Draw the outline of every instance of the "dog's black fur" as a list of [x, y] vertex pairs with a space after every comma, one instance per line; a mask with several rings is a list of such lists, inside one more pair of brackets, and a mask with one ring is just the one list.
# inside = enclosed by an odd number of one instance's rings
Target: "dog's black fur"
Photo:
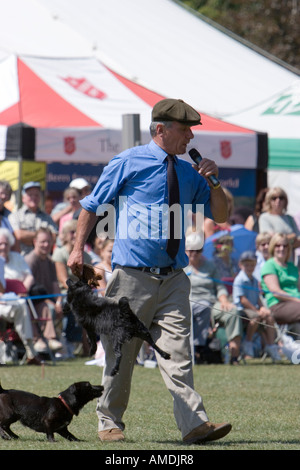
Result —
[[90, 401], [102, 395], [103, 390], [103, 386], [94, 386], [87, 382], [78, 382], [73, 384], [58, 395], [62, 398], [55, 398], [41, 397], [29, 392], [18, 390], [4, 390], [0, 384], [0, 436], [6, 440], [19, 438], [16, 434], [11, 431], [10, 426], [12, 423], [19, 421], [24, 425], [38, 432], [46, 433], [48, 441], [55, 442], [54, 435], [55, 432], [70, 441], [79, 441], [76, 437], [70, 433], [67, 427], [72, 420], [73, 414], [77, 416], [82, 408]]
[[146, 327], [131, 310], [127, 298], [123, 297], [117, 302], [112, 299], [104, 297], [99, 297], [89, 284], [85, 280], [80, 280], [76, 282], [69, 279], [67, 281], [68, 288], [67, 299], [64, 309], [66, 314], [70, 308], [78, 322], [86, 331], [91, 345], [90, 354], [95, 354], [97, 346], [97, 334], [99, 337], [103, 334], [107, 335], [111, 338], [111, 342], [116, 358], [116, 362], [111, 373], [112, 376], [118, 372], [122, 355], [121, 349], [124, 343], [135, 337], [139, 338], [147, 342], [165, 359], [169, 359], [170, 355], [159, 348], [154, 342], [149, 331]]

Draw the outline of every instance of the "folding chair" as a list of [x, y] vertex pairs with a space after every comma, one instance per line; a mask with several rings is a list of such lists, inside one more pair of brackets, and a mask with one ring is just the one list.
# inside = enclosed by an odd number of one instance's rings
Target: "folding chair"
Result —
[[[27, 291], [23, 283], [16, 279], [6, 279], [6, 292], [13, 292], [17, 294], [25, 297], [28, 306], [33, 318], [33, 322], [36, 324], [39, 336], [46, 343], [47, 351], [54, 365], [55, 363], [55, 357], [52, 351], [49, 346], [48, 340], [44, 336], [40, 324], [41, 321], [46, 321], [49, 319], [41, 319], [39, 318], [31, 298], [27, 297]], [[24, 357], [23, 360], [24, 362]]]

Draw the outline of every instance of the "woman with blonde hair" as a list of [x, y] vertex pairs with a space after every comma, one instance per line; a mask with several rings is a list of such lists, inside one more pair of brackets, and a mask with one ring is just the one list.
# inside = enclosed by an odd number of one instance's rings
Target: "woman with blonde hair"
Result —
[[298, 288], [299, 274], [297, 267], [289, 260], [291, 250], [291, 246], [287, 235], [280, 233], [276, 233], [271, 239], [269, 246], [270, 257], [263, 266], [261, 272], [261, 285], [264, 292], [267, 305], [270, 309], [275, 321], [279, 324], [292, 324], [299, 323], [300, 327], [300, 293]]

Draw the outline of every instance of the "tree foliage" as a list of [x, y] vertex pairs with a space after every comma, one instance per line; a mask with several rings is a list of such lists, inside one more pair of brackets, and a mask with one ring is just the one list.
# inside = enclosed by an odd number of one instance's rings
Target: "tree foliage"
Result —
[[300, 36], [299, 32], [300, 18], [300, 0], [188, 0], [181, 0], [182, 3], [186, 5], [238, 35], [290, 65], [300, 70]]

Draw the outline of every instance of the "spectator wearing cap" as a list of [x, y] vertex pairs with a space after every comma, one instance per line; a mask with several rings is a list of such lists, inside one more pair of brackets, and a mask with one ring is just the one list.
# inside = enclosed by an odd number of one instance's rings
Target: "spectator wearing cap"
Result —
[[[146, 323], [160, 348], [171, 354], [169, 360], [156, 355], [159, 368], [174, 401], [174, 415], [185, 444], [202, 442], [208, 438], [214, 440], [225, 436], [232, 429], [229, 423], [216, 424], [209, 422], [201, 396], [194, 390], [190, 341], [190, 326], [189, 281], [183, 270], [188, 261], [185, 251], [184, 223], [180, 228], [180, 236], [168, 237], [159, 211], [163, 204], [176, 205], [183, 212], [185, 204], [189, 204], [195, 210], [197, 204], [204, 204], [204, 214], [220, 223], [227, 221], [227, 201], [222, 188], [212, 189], [206, 177], [212, 174], [218, 175], [218, 168], [214, 161], [204, 158], [199, 164], [199, 172], [195, 171], [190, 163], [177, 157], [187, 152], [187, 146], [194, 137], [191, 127], [201, 124], [201, 118], [198, 112], [184, 101], [175, 99], [163, 99], [153, 107], [150, 129], [152, 139], [149, 144], [128, 149], [113, 158], [104, 169], [92, 193], [81, 201], [82, 209], [79, 217], [74, 248], [67, 263], [74, 273], [81, 273], [83, 262], [83, 250], [89, 234], [96, 223], [98, 205], [114, 203], [116, 218], [116, 230], [112, 258], [113, 273], [107, 283], [106, 296], [117, 299], [126, 295], [134, 313]], [[101, 341], [105, 350], [106, 363], [103, 376], [104, 393], [98, 402], [99, 436], [102, 441], [119, 441], [125, 438], [123, 431], [125, 427], [123, 416], [128, 404], [133, 367], [141, 345], [141, 341], [132, 341], [124, 345], [119, 373], [111, 378], [110, 372], [115, 359], [109, 339], [104, 336]], [[147, 210], [149, 217], [143, 218], [143, 224], [138, 224], [143, 233], [133, 232], [137, 205], [143, 208], [141, 218]], [[120, 210], [125, 198], [128, 217], [120, 217]], [[153, 219], [151, 214], [158, 223], [150, 224]]]
[[39, 227], [47, 227], [51, 230], [54, 242], [57, 234], [57, 228], [51, 217], [40, 208], [41, 196], [41, 186], [39, 182], [30, 181], [24, 185], [22, 191], [22, 207], [9, 215], [9, 221], [13, 229], [15, 237], [19, 241], [21, 254], [24, 255], [30, 252], [33, 248], [33, 240]]
[[79, 190], [82, 198], [83, 198], [91, 193], [91, 186], [89, 182], [86, 179], [82, 178], [75, 178], [75, 179], [71, 181], [70, 186], [71, 188], [75, 188]]
[[251, 251], [245, 251], [240, 257], [239, 263], [240, 271], [234, 280], [233, 285], [233, 301], [237, 308], [239, 313], [245, 319], [246, 327], [246, 332], [245, 339], [242, 345], [243, 351], [246, 358], [252, 358], [255, 356], [253, 342], [254, 333], [259, 329], [259, 323], [264, 324], [264, 328], [260, 328], [263, 339], [264, 348], [266, 353], [271, 357], [273, 361], [281, 361], [277, 345], [274, 343], [275, 339], [275, 322], [270, 310], [264, 306], [261, 300], [260, 295], [259, 283], [253, 274], [256, 266], [257, 260], [255, 253]]
[[[240, 352], [240, 345], [243, 331], [241, 318], [237, 313], [237, 309], [230, 300], [228, 292], [225, 286], [220, 280], [220, 274], [217, 265], [211, 260], [207, 260], [203, 254], [201, 239], [198, 234], [189, 234], [186, 239], [186, 250], [189, 260], [189, 266], [184, 269], [189, 278], [191, 285], [191, 290], [190, 297], [193, 317], [194, 337], [196, 338], [195, 347], [195, 361], [200, 354], [200, 361], [203, 348], [203, 340], [207, 338], [208, 331], [210, 323], [216, 324], [217, 323], [225, 329], [226, 337], [228, 342], [230, 355], [230, 363], [234, 365], [238, 363], [238, 359]], [[208, 310], [210, 314], [208, 318]]]
[[202, 254], [203, 240], [200, 234], [194, 232], [186, 236], [186, 252], [189, 259], [189, 264], [184, 270], [190, 281], [191, 286], [190, 295], [190, 299], [193, 327], [193, 339], [195, 363], [201, 363], [205, 354], [205, 348], [209, 335], [212, 331], [211, 316], [211, 308], [218, 298], [223, 295], [229, 297], [226, 288], [220, 283], [216, 282], [219, 276], [216, 266], [212, 261], [206, 259]]

